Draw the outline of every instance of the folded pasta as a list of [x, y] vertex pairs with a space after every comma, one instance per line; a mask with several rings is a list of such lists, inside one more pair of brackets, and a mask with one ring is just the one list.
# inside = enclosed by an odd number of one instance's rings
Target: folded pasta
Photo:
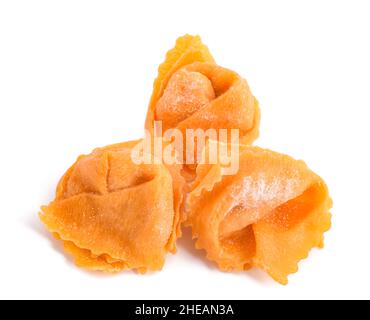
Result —
[[180, 222], [179, 209], [181, 198], [180, 188], [176, 180], [172, 179], [170, 170], [163, 165], [135, 165], [131, 159], [131, 150], [138, 142], [134, 141], [97, 149], [87, 156], [81, 156], [62, 178], [57, 189], [56, 199], [50, 204], [42, 208], [41, 219], [46, 226], [56, 237], [64, 242], [65, 251], [74, 256], [77, 265], [88, 269], [115, 272], [127, 269], [135, 269], [142, 272], [161, 269], [167, 252], [175, 252], [175, 241], [178, 235]]
[[258, 137], [259, 129], [260, 113], [257, 100], [252, 94], [246, 81], [236, 73], [217, 65], [206, 46], [201, 42], [200, 38], [187, 35], [178, 39], [175, 48], [169, 51], [165, 61], [159, 68], [158, 76], [154, 83], [154, 88], [150, 102], [146, 120], [146, 128], [153, 133], [156, 121], [161, 122], [163, 130], [178, 129], [185, 136], [186, 130], [205, 130], [213, 129], [218, 130], [222, 129], [226, 130], [237, 129], [239, 137], [245, 144], [250, 144]]
[[323, 180], [309, 169], [303, 161], [298, 161], [284, 155], [255, 147], [240, 145], [240, 165], [238, 173], [233, 176], [224, 176], [221, 164], [198, 165], [197, 176], [189, 196], [187, 224], [192, 228], [197, 248], [206, 250], [208, 259], [216, 262], [222, 270], [228, 271], [237, 270], [246, 270], [252, 267], [257, 267], [266, 271], [278, 282], [286, 285], [288, 275], [297, 271], [297, 265], [300, 260], [306, 258], [311, 248], [323, 246], [323, 235], [330, 227], [331, 216], [329, 212], [332, 203], [326, 185]]
[[[259, 106], [246, 81], [235, 72], [219, 66], [199, 37], [187, 35], [178, 39], [174, 48], [169, 51], [163, 64], [159, 67], [145, 121], [146, 135], [142, 140], [122, 143], [97, 149], [88, 155], [81, 156], [62, 178], [57, 188], [55, 200], [41, 209], [40, 218], [50, 232], [63, 243], [65, 251], [71, 255], [78, 266], [92, 270], [111, 272], [133, 269], [141, 273], [151, 270], [161, 270], [167, 253], [176, 253], [175, 241], [181, 236], [181, 227], [184, 223], [192, 228], [197, 248], [205, 250], [208, 258], [225, 271], [244, 270], [255, 267], [265, 270], [271, 277], [282, 284], [287, 284], [289, 275], [297, 271], [299, 261], [307, 257], [311, 249], [324, 246], [324, 233], [330, 229], [332, 202], [325, 182], [307, 167], [305, 163], [275, 152], [251, 146], [259, 134], [260, 112]], [[204, 133], [203, 145], [199, 144], [200, 136], [196, 137], [197, 143], [189, 150], [188, 131]], [[134, 162], [133, 155], [136, 151], [143, 161]], [[226, 152], [223, 156], [217, 150], [221, 145]], [[237, 131], [237, 141], [232, 141], [232, 135]], [[218, 145], [215, 152], [210, 152], [213, 144]], [[157, 139], [158, 123], [162, 131]], [[168, 137], [166, 131], [179, 134]], [[199, 161], [198, 154], [203, 154], [203, 161]], [[208, 134], [212, 129], [216, 136]], [[175, 141], [180, 136], [180, 144]], [[226, 137], [220, 134], [226, 131]]]

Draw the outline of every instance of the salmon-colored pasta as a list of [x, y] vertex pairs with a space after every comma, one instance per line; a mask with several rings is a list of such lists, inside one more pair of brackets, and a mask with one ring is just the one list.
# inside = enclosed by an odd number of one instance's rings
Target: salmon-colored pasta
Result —
[[141, 272], [148, 270], [158, 270], [162, 268], [167, 252], [175, 252], [175, 243], [179, 230], [180, 217], [179, 210], [181, 199], [180, 185], [171, 176], [170, 170], [163, 165], [135, 165], [131, 159], [131, 150], [139, 142], [128, 142], [96, 150], [90, 155], [80, 157], [64, 176], [58, 186], [55, 201], [43, 208], [40, 217], [48, 229], [60, 239], [64, 241], [64, 247], [66, 251], [74, 256], [77, 265], [90, 269], [114, 272], [126, 269], [136, 269]]
[[[169, 51], [165, 61], [159, 68], [159, 74], [154, 83], [154, 88], [146, 118], [146, 128], [153, 133], [154, 121], [161, 121], [163, 130], [179, 129], [185, 138], [187, 129], [197, 130], [201, 129], [205, 131], [209, 129], [225, 129], [229, 131], [234, 128], [239, 130], [238, 137], [246, 144], [250, 144], [258, 137], [259, 131], [260, 112], [257, 101], [251, 92], [246, 80], [234, 72], [217, 65], [206, 46], [201, 42], [200, 38], [187, 35], [178, 39], [175, 48]], [[192, 152], [196, 154], [197, 150], [186, 150]]]
[[187, 224], [192, 227], [193, 235], [197, 240], [196, 244], [197, 248], [206, 250], [208, 259], [215, 261], [221, 269], [227, 271], [248, 269], [254, 266], [263, 269], [279, 282], [286, 285], [288, 275], [297, 271], [297, 265], [300, 260], [306, 257], [312, 247], [323, 247], [323, 235], [330, 227], [331, 216], [329, 212], [332, 203], [326, 185], [322, 179], [307, 168], [304, 162], [295, 160], [287, 156], [255, 147], [240, 145], [240, 168], [235, 176], [224, 176], [221, 164], [207, 165], [199, 165], [197, 169], [197, 178], [194, 183], [189, 198]]
[[[191, 227], [197, 248], [205, 250], [208, 258], [225, 271], [244, 270], [254, 267], [263, 269], [277, 281], [286, 285], [289, 274], [297, 271], [299, 261], [307, 256], [313, 247], [323, 247], [324, 234], [331, 226], [331, 201], [326, 183], [307, 167], [305, 163], [275, 152], [251, 146], [259, 134], [260, 108], [246, 81], [236, 73], [217, 65], [208, 49], [197, 36], [187, 35], [178, 39], [174, 48], [168, 52], [164, 63], [160, 65], [146, 117], [146, 137], [142, 140], [123, 143], [97, 149], [87, 156], [81, 156], [62, 178], [57, 188], [55, 201], [41, 208], [40, 218], [50, 232], [64, 244], [65, 251], [73, 256], [77, 265], [88, 269], [109, 272], [134, 269], [141, 273], [162, 269], [167, 252], [176, 253], [175, 243], [180, 234], [183, 222]], [[161, 123], [163, 131], [177, 132], [185, 139], [189, 130], [207, 132], [213, 129], [218, 133], [214, 140], [206, 135], [203, 145], [196, 144], [194, 149], [187, 150], [187, 140], [181, 140], [181, 147], [165, 135], [160, 137], [161, 155], [155, 149], [157, 142], [155, 133], [156, 123]], [[198, 153], [210, 158], [210, 145], [214, 142], [238, 153], [230, 154], [238, 168], [232, 174], [220, 158], [214, 162], [199, 162]], [[150, 149], [141, 151], [152, 160], [146, 164], [133, 161], [133, 151], [140, 146], [149, 145]], [[164, 151], [168, 147], [174, 147], [169, 153], [183, 160], [168, 164]], [[237, 143], [230, 144], [231, 133], [237, 131]], [[228, 137], [221, 139], [221, 128]]]

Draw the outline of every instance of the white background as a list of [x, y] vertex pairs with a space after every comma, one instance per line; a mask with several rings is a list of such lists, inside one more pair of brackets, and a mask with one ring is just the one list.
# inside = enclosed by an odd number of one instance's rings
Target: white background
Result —
[[[14, 1], [0, 1], [0, 132], [1, 136], [0, 179], [1, 208], [0, 219], [0, 298], [100, 298], [104, 299], [191, 298], [195, 299], [346, 298], [370, 298], [370, 187], [369, 123], [370, 119], [370, 1], [215, 1]], [[141, 137], [147, 106], [156, 69], [177, 38], [185, 33], [200, 34], [220, 65], [237, 71], [247, 79], [262, 108], [261, 135], [256, 144], [303, 159], [327, 181], [334, 201], [332, 230], [326, 235], [326, 248], [321, 251], [314, 250], [308, 259], [300, 263], [300, 272], [292, 276], [287, 287], [280, 286], [263, 273], [256, 270], [246, 273], [226, 274], [220, 272], [203, 258], [203, 254], [194, 250], [188, 234], [178, 242], [179, 253], [169, 257], [163, 271], [143, 276], [128, 272], [113, 276], [90, 273], [76, 268], [70, 259], [64, 255], [59, 244], [51, 238], [37, 219], [38, 208], [53, 199], [54, 189], [60, 177], [80, 154], [89, 152], [96, 147]]]

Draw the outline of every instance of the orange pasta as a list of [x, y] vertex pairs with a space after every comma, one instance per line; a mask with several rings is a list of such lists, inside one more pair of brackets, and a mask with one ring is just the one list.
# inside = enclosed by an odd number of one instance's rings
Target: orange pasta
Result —
[[[192, 228], [197, 248], [205, 250], [208, 258], [225, 271], [244, 270], [254, 267], [262, 268], [277, 281], [286, 285], [289, 274], [297, 272], [299, 261], [307, 257], [313, 247], [323, 247], [324, 233], [330, 229], [332, 203], [325, 182], [308, 168], [305, 163], [275, 152], [250, 146], [259, 135], [260, 108], [246, 81], [236, 73], [216, 64], [208, 49], [198, 37], [187, 35], [178, 39], [175, 47], [167, 53], [166, 60], [159, 68], [147, 114], [145, 126], [147, 130], [145, 139], [113, 145], [95, 150], [89, 155], [80, 157], [62, 178], [57, 188], [55, 201], [41, 208], [40, 218], [50, 232], [64, 244], [65, 251], [73, 256], [77, 265], [88, 269], [110, 272], [133, 269], [144, 274], [147, 270], [160, 270], [163, 266], [167, 252], [176, 253], [175, 242], [180, 235], [183, 222]], [[188, 130], [205, 132], [204, 145], [194, 144], [194, 149], [187, 149]], [[230, 158], [216, 154], [216, 161], [201, 162], [197, 155], [203, 154], [203, 160], [212, 160], [211, 146], [214, 142], [228, 149]], [[177, 132], [182, 137], [180, 144], [165, 135], [156, 140], [156, 122], [160, 122], [164, 131]], [[132, 158], [140, 145], [145, 159], [151, 160], [140, 164]], [[237, 143], [230, 144], [231, 136], [237, 130]], [[213, 130], [218, 134], [213, 138], [206, 134]], [[177, 162], [165, 162], [175, 154]], [[227, 144], [220, 130], [227, 133]], [[231, 168], [226, 165], [225, 159], [230, 160]], [[160, 154], [156, 148], [159, 141]]]
[[185, 137], [187, 130], [191, 129], [195, 130], [224, 129], [228, 130], [235, 129], [239, 130], [239, 137], [246, 144], [252, 143], [258, 136], [259, 130], [260, 113], [257, 100], [252, 94], [246, 81], [236, 73], [217, 65], [205, 45], [203, 45], [199, 37], [185, 36], [178, 39], [175, 48], [169, 51], [165, 61], [159, 68], [159, 74], [154, 83], [154, 88], [146, 119], [146, 128], [153, 133], [154, 121], [161, 121], [164, 130], [173, 129], [179, 129]]
[[206, 250], [208, 259], [215, 261], [221, 269], [227, 271], [248, 269], [254, 266], [264, 269], [278, 282], [286, 284], [288, 275], [297, 271], [297, 265], [300, 260], [306, 257], [312, 247], [323, 247], [323, 233], [329, 229], [331, 217], [329, 213], [331, 202], [326, 185], [322, 179], [307, 168], [303, 161], [297, 161], [287, 156], [255, 147], [240, 145], [240, 167], [238, 173], [232, 176], [224, 176], [221, 164], [207, 165], [199, 165], [197, 169], [197, 178], [190, 193], [189, 199], [187, 224], [192, 226], [197, 248]]
[[180, 222], [179, 211], [181, 198], [180, 187], [172, 178], [169, 170], [164, 165], [135, 165], [131, 160], [131, 149], [138, 142], [129, 142], [95, 150], [91, 155], [80, 157], [77, 161], [67, 172], [59, 184], [55, 201], [49, 205], [42, 208], [41, 219], [49, 230], [64, 242], [65, 250], [75, 257], [76, 264], [89, 269], [107, 271], [119, 271], [125, 269], [136, 269], [142, 272], [161, 269], [167, 252], [175, 252], [175, 241], [178, 235]]

